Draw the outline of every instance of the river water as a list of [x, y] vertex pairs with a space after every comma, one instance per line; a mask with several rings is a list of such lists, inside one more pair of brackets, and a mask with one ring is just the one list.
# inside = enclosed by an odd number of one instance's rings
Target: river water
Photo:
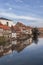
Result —
[[0, 57], [0, 65], [43, 65], [43, 38], [34, 39], [34, 41], [31, 37], [30, 39], [28, 39], [24, 41], [13, 41], [13, 46], [9, 49], [8, 50], [8, 51], [3, 53]]

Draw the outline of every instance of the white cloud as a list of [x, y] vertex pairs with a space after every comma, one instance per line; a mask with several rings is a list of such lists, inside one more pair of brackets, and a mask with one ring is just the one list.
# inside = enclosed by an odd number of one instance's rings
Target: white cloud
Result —
[[43, 7], [43, 5], [40, 5], [40, 7]]
[[12, 10], [11, 6], [9, 9], [10, 10]]
[[3, 12], [0, 12], [0, 16], [4, 16], [15, 19], [19, 19], [30, 20], [41, 21], [43, 21], [43, 19], [39, 18], [32, 17], [28, 16], [22, 16], [24, 15], [20, 16], [12, 13]]
[[[29, 23], [31, 26], [37, 26], [37, 27], [43, 26], [43, 19], [42, 18], [37, 18], [37, 17], [35, 18], [35, 17], [30, 17], [30, 16], [23, 16], [23, 15], [22, 16], [18, 16], [19, 15], [13, 14], [13, 13], [8, 13], [8, 12], [0, 12], [0, 16], [7, 17], [12, 19], [19, 19], [19, 20], [22, 19], [22, 20], [27, 20], [28, 21], [27, 23]], [[30, 22], [29, 21], [30, 21]], [[31, 22], [32, 21], [32, 22]]]

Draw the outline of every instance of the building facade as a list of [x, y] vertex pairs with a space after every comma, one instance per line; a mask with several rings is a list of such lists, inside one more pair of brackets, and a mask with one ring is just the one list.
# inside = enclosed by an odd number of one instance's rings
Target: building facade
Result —
[[5, 25], [10, 26], [15, 25], [12, 20], [4, 18], [0, 18], [0, 23], [4, 24]]

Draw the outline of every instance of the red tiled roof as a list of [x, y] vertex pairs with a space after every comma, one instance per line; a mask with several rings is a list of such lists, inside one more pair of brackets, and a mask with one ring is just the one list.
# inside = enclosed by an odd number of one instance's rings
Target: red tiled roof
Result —
[[19, 27], [15, 25], [14, 28], [15, 31], [21, 31]]
[[0, 23], [0, 28], [3, 28], [3, 24]]
[[10, 27], [7, 26], [0, 23], [0, 28], [1, 28], [5, 30], [10, 30]]
[[3, 25], [3, 29], [6, 30], [10, 30], [10, 27], [9, 27], [5, 25]]
[[17, 25], [20, 29], [27, 30], [32, 29], [32, 27], [24, 25], [23, 23], [19, 22], [17, 22], [16, 27]]
[[22, 23], [21, 22], [17, 22], [17, 24], [16, 25], [21, 27], [25, 27], [26, 26]]
[[43, 30], [43, 28], [41, 27], [37, 29], [42, 30]]

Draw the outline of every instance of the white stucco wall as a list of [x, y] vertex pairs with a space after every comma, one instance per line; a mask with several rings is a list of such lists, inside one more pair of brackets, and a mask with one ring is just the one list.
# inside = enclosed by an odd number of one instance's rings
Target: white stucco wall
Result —
[[7, 24], [8, 21], [9, 25], [9, 26], [14, 25], [15, 25], [13, 21], [4, 20], [0, 19], [0, 22], [3, 24]]
[[12, 33], [12, 38], [15, 37], [16, 39], [16, 33]]
[[0, 33], [4, 32], [2, 31], [4, 30], [0, 28]]

